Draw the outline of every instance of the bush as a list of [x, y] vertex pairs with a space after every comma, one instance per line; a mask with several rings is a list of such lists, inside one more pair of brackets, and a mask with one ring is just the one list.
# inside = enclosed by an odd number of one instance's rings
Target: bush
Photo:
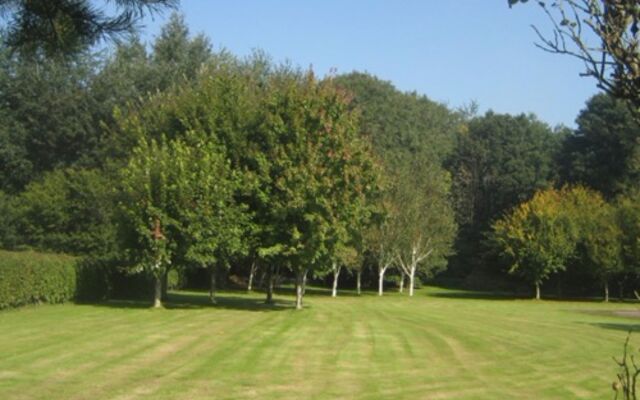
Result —
[[51, 303], [60, 303], [74, 299], [76, 291], [76, 259], [71, 256], [32, 252], [34, 251], [18, 252], [0, 251], [0, 309], [44, 302]]

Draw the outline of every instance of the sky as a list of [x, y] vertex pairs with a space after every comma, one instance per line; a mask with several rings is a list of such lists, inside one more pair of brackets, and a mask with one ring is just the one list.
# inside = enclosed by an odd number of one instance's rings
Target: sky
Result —
[[[534, 1], [510, 9], [505, 0], [361, 0], [182, 0], [180, 7], [192, 34], [202, 33], [209, 37], [216, 49], [224, 48], [239, 56], [246, 56], [256, 49], [264, 50], [277, 62], [287, 61], [305, 68], [311, 66], [321, 77], [335, 69], [339, 73], [365, 71], [392, 83], [402, 91], [415, 91], [452, 108], [463, 107], [476, 102], [481, 113], [490, 109], [502, 113], [533, 113], [552, 126], [560, 124], [575, 128], [575, 119], [587, 99], [597, 92], [594, 80], [579, 76], [584, 66], [576, 59], [546, 53], [534, 46], [537, 37], [530, 25], [534, 24], [544, 31], [550, 32], [546, 17]], [[151, 41], [170, 14], [146, 18], [143, 38]]]

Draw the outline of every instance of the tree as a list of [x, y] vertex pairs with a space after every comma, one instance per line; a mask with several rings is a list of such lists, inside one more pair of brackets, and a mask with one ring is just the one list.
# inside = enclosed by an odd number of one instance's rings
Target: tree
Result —
[[398, 237], [398, 229], [392, 216], [386, 214], [382, 220], [368, 229], [366, 235], [367, 246], [377, 262], [378, 282], [378, 296], [382, 296], [384, 291], [384, 278], [387, 271], [394, 266], [397, 260], [396, 248]]
[[638, 239], [640, 236], [640, 205], [637, 200], [638, 198], [638, 192], [637, 190], [620, 197], [616, 200], [617, 222], [621, 230], [622, 237], [621, 240], [623, 264], [625, 267], [623, 272], [628, 274], [637, 276], [640, 269], [640, 242]]
[[578, 126], [575, 132], [565, 138], [559, 157], [562, 178], [566, 182], [576, 184], [583, 184], [601, 192], [610, 199], [636, 186], [640, 175], [640, 147], [638, 141], [638, 135], [640, 127], [629, 110], [622, 101], [605, 94], [597, 94], [588, 101], [585, 109], [581, 111], [576, 121]]
[[133, 0], [109, 2], [112, 14], [98, 8], [88, 0], [2, 0], [0, 4], [0, 15], [5, 20], [7, 33], [5, 40], [10, 46], [24, 53], [35, 53], [42, 52], [48, 55], [66, 55], [76, 52], [107, 38], [116, 39], [135, 30], [143, 16], [148, 13], [156, 13], [167, 7], [174, 8], [177, 4], [177, 0]]
[[587, 214], [588, 209], [582, 210], [581, 217], [585, 219], [587, 226], [583, 228], [581, 235], [580, 248], [584, 251], [584, 255], [593, 275], [602, 286], [604, 291], [604, 301], [609, 302], [609, 282], [615, 276], [623, 272], [624, 268], [622, 257], [622, 232], [616, 218], [616, 211], [614, 207], [606, 203], [600, 198], [598, 194], [594, 194], [592, 201], [596, 203], [596, 208], [592, 214]]
[[95, 105], [87, 86], [93, 77], [96, 60], [93, 54], [76, 54], [70, 61], [48, 60], [36, 61], [11, 53], [4, 45], [0, 49], [0, 90], [2, 97], [0, 104], [0, 116], [4, 117], [0, 131], [0, 176], [0, 188], [8, 192], [19, 192], [30, 181], [55, 168], [77, 166], [95, 166], [93, 155], [100, 137], [99, 126], [93, 118]]
[[107, 254], [115, 248], [115, 233], [113, 223], [114, 209], [113, 182], [110, 176], [101, 171], [75, 168], [59, 169], [45, 174], [42, 178], [31, 182], [16, 199], [19, 212], [16, 221], [22, 244], [29, 245], [41, 250], [67, 253], [77, 255], [90, 255]]
[[199, 266], [209, 270], [211, 278], [210, 293], [210, 301], [215, 304], [215, 280], [217, 263], [228, 263], [231, 257], [245, 250], [244, 227], [248, 222], [246, 207], [236, 201], [235, 196], [242, 183], [241, 176], [238, 171], [232, 169], [223, 149], [211, 139], [191, 132], [187, 135], [186, 140], [176, 140], [173, 145], [176, 162], [176, 183], [179, 188], [179, 204], [177, 210], [186, 251], [185, 259]]
[[[635, 0], [555, 0], [537, 2], [549, 18], [553, 26], [552, 35], [545, 35], [538, 28], [534, 27], [540, 41], [536, 45], [540, 48], [551, 53], [571, 56], [583, 62], [585, 69], [582, 75], [594, 78], [599, 88], [619, 99], [627, 101], [634, 113], [635, 118], [640, 118], [640, 53], [638, 49], [640, 13], [640, 4]], [[528, 0], [508, 0], [509, 6]]]
[[161, 308], [162, 280], [172, 261], [179, 240], [180, 226], [177, 216], [180, 203], [179, 183], [176, 179], [174, 163], [185, 161], [176, 159], [176, 153], [166, 139], [158, 141], [154, 139], [147, 140], [143, 137], [135, 149], [127, 166], [121, 172], [121, 196], [120, 205], [122, 213], [120, 220], [120, 240], [129, 262], [131, 273], [147, 273], [154, 278], [154, 308]]
[[431, 275], [440, 267], [446, 266], [456, 232], [453, 210], [450, 205], [449, 196], [450, 180], [447, 173], [439, 165], [433, 165], [431, 161], [417, 155], [414, 159], [405, 159], [405, 165], [399, 177], [394, 199], [398, 211], [395, 215], [399, 229], [398, 244], [396, 248], [397, 264], [401, 270], [409, 279], [409, 295], [413, 297], [416, 273], [420, 271], [426, 275]]
[[577, 241], [577, 229], [571, 222], [571, 217], [562, 211], [566, 204], [565, 199], [571, 188], [565, 188], [561, 190], [551, 189], [537, 192], [532, 199], [517, 206], [509, 213], [494, 223], [491, 241], [509, 264], [509, 273], [520, 275], [535, 286], [535, 298], [540, 300], [540, 288], [543, 282], [552, 274], [565, 269], [566, 262], [574, 253]]
[[555, 179], [555, 166], [554, 159], [560, 142], [559, 137], [545, 124], [532, 115], [511, 115], [488, 112], [484, 115], [470, 119], [457, 135], [457, 144], [453, 153], [446, 162], [446, 166], [452, 177], [452, 198], [460, 231], [456, 243], [456, 254], [452, 259], [452, 267], [464, 273], [487, 264], [483, 245], [485, 233], [489, 231], [491, 224], [505, 212], [520, 203], [529, 200], [537, 190], [548, 188]]
[[373, 151], [379, 158], [388, 162], [401, 162], [405, 154], [422, 153], [434, 160], [442, 161], [451, 153], [455, 144], [454, 133], [460, 124], [460, 117], [444, 105], [434, 102], [427, 97], [413, 92], [402, 92], [389, 83], [367, 73], [354, 72], [337, 76], [334, 80], [337, 85], [351, 93], [352, 99], [351, 106], [360, 112], [360, 132], [371, 140]]
[[335, 236], [344, 232], [347, 221], [343, 216], [353, 214], [376, 187], [376, 178], [369, 150], [358, 136], [355, 114], [348, 108], [348, 98], [329, 81], [317, 82], [311, 72], [303, 75], [283, 73], [273, 77], [261, 108], [265, 112], [258, 136], [253, 139], [263, 151], [262, 162], [268, 179], [263, 179], [264, 191], [269, 193], [268, 208], [261, 208], [261, 220], [268, 221], [269, 227], [263, 232], [262, 255], [271, 257], [291, 269], [296, 278], [296, 308], [301, 308], [305, 280], [309, 271], [321, 270], [332, 259], [339, 244], [345, 242]]

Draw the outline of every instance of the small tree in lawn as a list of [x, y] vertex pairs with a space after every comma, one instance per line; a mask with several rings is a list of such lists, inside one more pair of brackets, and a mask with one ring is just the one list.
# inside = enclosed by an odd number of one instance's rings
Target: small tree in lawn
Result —
[[577, 203], [573, 219], [581, 224], [579, 234], [580, 238], [579, 245], [584, 260], [590, 268], [591, 273], [603, 286], [605, 303], [609, 300], [609, 282], [615, 276], [623, 272], [622, 247], [622, 232], [617, 220], [615, 207], [605, 202], [600, 193], [584, 189], [580, 189], [584, 194], [581, 201]]
[[436, 268], [446, 265], [446, 257], [450, 254], [456, 230], [453, 211], [448, 200], [450, 181], [444, 171], [427, 160], [416, 155], [414, 159], [404, 160], [408, 162], [399, 175], [399, 182], [395, 196], [398, 211], [396, 215], [399, 231], [398, 244], [396, 252], [397, 264], [400, 268], [402, 283], [405, 274], [409, 279], [409, 295], [413, 297], [414, 291], [416, 274], [419, 270], [428, 275], [434, 272]]
[[540, 288], [543, 282], [552, 274], [565, 269], [565, 262], [574, 252], [577, 240], [576, 230], [569, 217], [563, 210], [564, 204], [563, 199], [568, 189], [558, 190], [551, 189], [536, 193], [530, 201], [522, 203], [501, 219], [494, 223], [491, 241], [510, 264], [509, 273], [521, 275], [535, 286], [535, 298], [540, 300]]
[[133, 272], [146, 272], [154, 278], [154, 307], [161, 307], [162, 279], [171, 262], [175, 250], [180, 228], [176, 219], [176, 190], [173, 163], [176, 161], [164, 137], [161, 141], [149, 140], [142, 138], [135, 149], [127, 166], [121, 172], [121, 180], [122, 196], [120, 204], [122, 213], [120, 224], [122, 234], [120, 238], [128, 258]]
[[384, 221], [369, 228], [366, 234], [368, 246], [373, 256], [376, 260], [378, 276], [378, 296], [382, 296], [384, 292], [384, 278], [387, 271], [395, 265], [396, 259], [396, 253], [395, 249], [397, 237], [396, 227], [393, 220], [386, 216]]
[[210, 284], [210, 302], [215, 303], [216, 277], [216, 266], [220, 263], [228, 264], [231, 257], [245, 250], [243, 237], [244, 229], [248, 222], [248, 214], [245, 207], [233, 198], [242, 183], [240, 174], [232, 168], [222, 148], [214, 143], [212, 139], [192, 132], [187, 134], [185, 141], [177, 140], [173, 142], [174, 156], [177, 161], [175, 166], [180, 199], [179, 216], [187, 248], [185, 258], [198, 266], [209, 270], [211, 279]]
[[[345, 268], [353, 268], [356, 264], [360, 264], [358, 251], [354, 247], [348, 246], [342, 246], [336, 250], [336, 253], [332, 261], [333, 285], [332, 283], [332, 297], [336, 297], [338, 290], [338, 282], [341, 271]], [[357, 269], [358, 277], [358, 295], [359, 293], [359, 275], [360, 271]]]

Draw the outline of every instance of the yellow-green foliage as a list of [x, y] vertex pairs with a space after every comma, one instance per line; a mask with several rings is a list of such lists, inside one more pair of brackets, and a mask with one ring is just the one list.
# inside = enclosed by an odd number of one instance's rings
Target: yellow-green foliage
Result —
[[509, 272], [521, 275], [535, 284], [539, 284], [551, 274], [560, 270], [564, 270], [566, 261], [574, 252], [578, 236], [578, 228], [572, 206], [576, 199], [582, 198], [582, 192], [586, 190], [580, 187], [572, 188], [567, 187], [559, 190], [553, 189], [537, 192], [530, 201], [522, 203], [511, 212], [493, 225], [494, 233], [492, 238], [501, 252], [510, 262]]
[[59, 303], [73, 299], [76, 291], [76, 273], [75, 269], [76, 259], [70, 256], [35, 252], [31, 251], [20, 252], [0, 251], [0, 309], [42, 302]]

